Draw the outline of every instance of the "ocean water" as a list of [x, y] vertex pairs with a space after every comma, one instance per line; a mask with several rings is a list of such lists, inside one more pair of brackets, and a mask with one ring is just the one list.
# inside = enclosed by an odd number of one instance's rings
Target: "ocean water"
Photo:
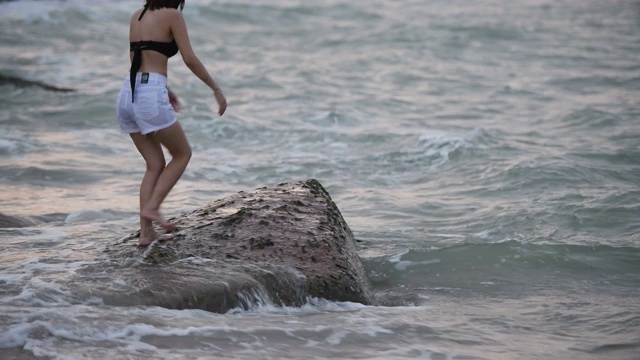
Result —
[[218, 118], [213, 97], [177, 56], [170, 60], [169, 83], [186, 105], [179, 117], [195, 153], [186, 173], [163, 205], [166, 216], [189, 212], [213, 200], [266, 185], [316, 178], [326, 187], [359, 241], [362, 257], [380, 302], [376, 307], [314, 299], [301, 308], [281, 308], [264, 299], [249, 309], [236, 309], [225, 314], [146, 307], [111, 307], [96, 299], [76, 301], [71, 278], [76, 271], [95, 262], [107, 245], [137, 229], [137, 191], [145, 165], [127, 136], [119, 133], [114, 110], [116, 93], [128, 69], [128, 19], [141, 1], [85, 0], [0, 2], [0, 73], [76, 90], [65, 94], [34, 87], [0, 85], [0, 213], [37, 219], [36, 226], [0, 229], [0, 359], [420, 359], [640, 359], [640, 3], [636, 0], [394, 1], [300, 0], [188, 0], [184, 12], [196, 53], [218, 81], [230, 102], [227, 114]]

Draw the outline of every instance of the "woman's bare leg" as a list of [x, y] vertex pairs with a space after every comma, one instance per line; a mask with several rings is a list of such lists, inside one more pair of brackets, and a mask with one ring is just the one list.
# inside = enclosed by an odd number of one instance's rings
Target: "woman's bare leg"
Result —
[[158, 143], [166, 147], [173, 157], [158, 177], [150, 197], [141, 208], [141, 216], [146, 219], [157, 222], [166, 229], [173, 230], [176, 226], [167, 222], [160, 216], [159, 209], [161, 204], [182, 175], [188, 164], [192, 154], [190, 146], [186, 137], [179, 123], [177, 122], [169, 127], [158, 131], [150, 136]]
[[[134, 133], [130, 135], [136, 147], [146, 162], [146, 170], [140, 186], [140, 210], [144, 209], [152, 195], [157, 182], [166, 165], [164, 155], [160, 143], [156, 141], [153, 137], [143, 135], [140, 133]], [[158, 236], [153, 229], [151, 220], [140, 215], [140, 231], [139, 244], [144, 246], [149, 244]]]

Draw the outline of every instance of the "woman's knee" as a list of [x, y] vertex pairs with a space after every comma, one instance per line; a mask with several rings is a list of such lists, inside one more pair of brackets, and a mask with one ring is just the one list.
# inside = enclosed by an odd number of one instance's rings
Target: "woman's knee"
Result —
[[175, 160], [179, 161], [186, 167], [190, 160], [192, 156], [192, 152], [190, 146], [187, 145], [186, 147], [180, 149], [180, 151], [179, 151], [174, 154], [172, 154], [173, 158], [172, 161], [176, 161]]
[[184, 156], [187, 162], [191, 159], [192, 155], [192, 150], [189, 144], [187, 144], [184, 150]]
[[192, 155], [192, 151], [189, 143], [179, 123], [177, 122], [165, 129], [159, 131], [154, 135], [158, 140], [162, 144], [168, 149], [172, 156], [172, 161], [178, 160], [183, 162], [188, 163]]
[[163, 171], [166, 166], [166, 163], [163, 158], [162, 160], [148, 161], [146, 164], [146, 168], [147, 172], [148, 172], [159, 175]]
[[192, 156], [192, 151], [190, 146], [187, 141], [185, 143], [178, 147], [174, 148], [170, 150], [173, 160], [179, 160], [188, 163]]

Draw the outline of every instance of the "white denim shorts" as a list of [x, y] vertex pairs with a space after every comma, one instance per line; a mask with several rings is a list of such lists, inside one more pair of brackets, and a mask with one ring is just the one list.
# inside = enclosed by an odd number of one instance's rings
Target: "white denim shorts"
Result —
[[123, 133], [142, 133], [143, 135], [161, 130], [173, 125], [176, 121], [175, 113], [169, 101], [166, 76], [158, 73], [138, 73], [136, 77], [135, 92], [135, 102], [132, 102], [132, 94], [129, 75], [126, 76], [118, 96], [116, 106], [116, 110], [120, 126]]

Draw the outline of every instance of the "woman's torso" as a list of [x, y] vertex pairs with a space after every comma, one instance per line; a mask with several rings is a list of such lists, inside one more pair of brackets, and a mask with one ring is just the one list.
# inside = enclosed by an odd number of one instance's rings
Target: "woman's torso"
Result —
[[[139, 9], [133, 15], [131, 21], [129, 39], [130, 42], [146, 41], [152, 41], [169, 43], [174, 40], [170, 30], [168, 18], [168, 13], [166, 9], [148, 10], [143, 14], [142, 18], [138, 20], [144, 9]], [[167, 75], [167, 67], [168, 57], [160, 52], [154, 51], [141, 51], [142, 63], [139, 72], [153, 72]], [[130, 60], [133, 61], [134, 52], [130, 51]]]

